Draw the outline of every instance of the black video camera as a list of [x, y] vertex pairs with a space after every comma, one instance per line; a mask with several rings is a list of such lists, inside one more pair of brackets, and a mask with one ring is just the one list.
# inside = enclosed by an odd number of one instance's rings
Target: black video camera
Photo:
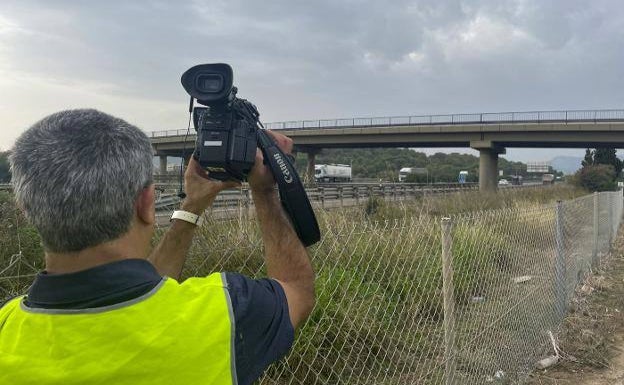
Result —
[[259, 114], [256, 107], [247, 100], [236, 98], [237, 88], [233, 86], [233, 71], [229, 65], [221, 63], [194, 66], [184, 73], [181, 80], [184, 88], [199, 103], [208, 107], [197, 107], [193, 109], [193, 120], [197, 133], [197, 138], [194, 156], [201, 166], [209, 172], [211, 178], [221, 180], [228, 180], [235, 179], [243, 182], [254, 164], [257, 145], [257, 133], [259, 121]]
[[[183, 87], [191, 97], [189, 112], [193, 112], [193, 121], [197, 134], [196, 147], [193, 155], [202, 167], [208, 171], [210, 178], [221, 180], [232, 180], [245, 181], [255, 162], [256, 147], [263, 152], [265, 162], [271, 170], [279, 189], [281, 203], [289, 217], [298, 236], [306, 247], [320, 241], [320, 231], [313, 211], [306, 193], [290, 157], [284, 154], [264, 130], [259, 118], [259, 113], [255, 105], [246, 100], [237, 97], [237, 88], [233, 86], [233, 70], [228, 64], [218, 63], [193, 66], [183, 74], [181, 80]], [[205, 107], [193, 107], [194, 99]]]

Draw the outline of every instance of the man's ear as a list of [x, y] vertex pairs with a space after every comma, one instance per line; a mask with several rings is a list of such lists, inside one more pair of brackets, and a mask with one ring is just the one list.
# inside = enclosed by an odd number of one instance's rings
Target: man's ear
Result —
[[151, 184], [140, 191], [136, 202], [136, 206], [137, 216], [139, 220], [145, 224], [150, 225], [155, 224], [155, 185]]

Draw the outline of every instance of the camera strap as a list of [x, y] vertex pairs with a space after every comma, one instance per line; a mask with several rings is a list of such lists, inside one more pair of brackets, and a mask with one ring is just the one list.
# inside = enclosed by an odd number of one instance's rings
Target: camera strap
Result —
[[320, 240], [320, 230], [313, 210], [304, 187], [300, 179], [290, 158], [278, 147], [270, 136], [265, 131], [261, 129], [257, 131], [258, 145], [262, 152], [265, 160], [271, 170], [278, 187], [281, 204], [289, 217], [298, 236], [302, 243], [307, 247], [312, 245]]

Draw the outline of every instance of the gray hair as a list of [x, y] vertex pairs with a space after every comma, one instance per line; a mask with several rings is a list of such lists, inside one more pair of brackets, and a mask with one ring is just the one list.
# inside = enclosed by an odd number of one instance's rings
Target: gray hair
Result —
[[152, 183], [152, 149], [148, 137], [139, 129], [123, 120], [93, 109], [79, 109], [63, 111], [50, 115], [36, 123], [19, 137], [10, 157], [13, 183], [17, 202], [24, 211], [26, 216], [39, 232], [45, 249], [52, 252], [65, 252], [78, 251], [118, 238], [129, 230], [133, 218], [135, 203], [140, 191]]

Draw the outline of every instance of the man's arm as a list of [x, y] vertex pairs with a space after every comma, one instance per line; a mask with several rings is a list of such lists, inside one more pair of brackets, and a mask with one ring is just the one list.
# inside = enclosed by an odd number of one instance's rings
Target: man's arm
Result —
[[[314, 286], [314, 273], [306, 249], [298, 238], [279, 201], [275, 187], [275, 181], [270, 171], [263, 163], [262, 154], [258, 149], [255, 164], [249, 176], [249, 180], [265, 246], [265, 257], [268, 275], [280, 283], [286, 295], [292, 326], [296, 327], [308, 317], [315, 303]], [[149, 258], [160, 274], [178, 279], [185, 261], [194, 233], [195, 225], [183, 221], [175, 220]], [[192, 158], [185, 174], [185, 187], [187, 195], [181, 209], [200, 215], [211, 205], [220, 190], [238, 185], [234, 182], [221, 182], [208, 180], [207, 175]], [[280, 148], [287, 154], [292, 151], [292, 140], [282, 135], [267, 131], [275, 140]]]
[[[174, 219], [170, 227], [148, 258], [160, 274], [179, 279], [183, 267], [195, 232], [196, 225], [185, 221]], [[201, 216], [207, 208], [211, 206], [218, 193], [225, 189], [238, 186], [239, 182], [222, 182], [208, 179], [208, 175], [192, 157], [184, 175], [186, 197], [182, 204], [181, 209]]]
[[[263, 163], [262, 153], [258, 151], [255, 165], [250, 175], [249, 180], [265, 247], [265, 257], [268, 275], [276, 280], [282, 285], [288, 302], [289, 314], [292, 324], [295, 328], [308, 318], [315, 304], [314, 283], [314, 274], [307, 251], [294, 230], [282, 207], [275, 189], [275, 181], [270, 171]], [[267, 131], [285, 153], [289, 154], [293, 148], [292, 140], [282, 135]]]

